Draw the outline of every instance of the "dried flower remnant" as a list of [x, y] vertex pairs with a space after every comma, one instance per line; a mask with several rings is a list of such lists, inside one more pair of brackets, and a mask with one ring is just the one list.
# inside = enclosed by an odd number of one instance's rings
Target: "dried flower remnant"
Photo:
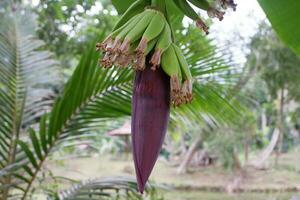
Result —
[[220, 4], [223, 9], [232, 8], [235, 12], [236, 10], [237, 4], [232, 0], [218, 0], [219, 6]]

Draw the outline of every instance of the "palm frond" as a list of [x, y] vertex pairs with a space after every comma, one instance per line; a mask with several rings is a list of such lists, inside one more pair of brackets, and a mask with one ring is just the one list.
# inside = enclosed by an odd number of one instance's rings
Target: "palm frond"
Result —
[[86, 132], [89, 127], [96, 128], [91, 124], [100, 122], [104, 119], [110, 119], [122, 116], [130, 115], [130, 97], [129, 89], [131, 84], [132, 74], [131, 70], [120, 70], [116, 71], [108, 70], [103, 70], [97, 66], [98, 56], [94, 49], [94, 42], [91, 48], [90, 46], [83, 56], [78, 66], [73, 75], [67, 84], [63, 93], [58, 97], [48, 118], [46, 116], [42, 118], [38, 132], [32, 129], [30, 131], [30, 140], [33, 148], [30, 149], [26, 143], [19, 141], [20, 146], [27, 157], [28, 163], [15, 173], [22, 177], [23, 184], [19, 184], [24, 192], [23, 199], [27, 196], [36, 177], [41, 170], [44, 161], [59, 142], [66, 139], [71, 136], [82, 133], [82, 131]]
[[[143, 198], [136, 189], [138, 187], [134, 178], [122, 177], [111, 177], [109, 178], [104, 178], [85, 181], [75, 185], [68, 189], [63, 191], [58, 195], [60, 200], [93, 199], [104, 199], [102, 200], [108, 199], [112, 200], [113, 199], [118, 199], [122, 200], [123, 199], [142, 200]], [[147, 184], [145, 192], [146, 196], [151, 199], [151, 195], [154, 195], [155, 188], [149, 184]]]
[[[43, 46], [43, 42], [39, 41], [32, 35], [34, 30], [34, 24], [31, 20], [33, 19], [31, 14], [24, 10], [22, 12], [16, 11], [3, 16], [0, 25], [0, 153], [0, 171], [7, 169], [8, 166], [13, 165], [18, 161], [21, 152], [17, 147], [17, 141], [28, 125], [45, 113], [45, 108], [49, 109], [49, 105], [53, 102], [39, 103], [46, 97], [50, 95], [52, 91], [43, 89], [45, 82], [46, 84], [58, 82], [57, 76], [58, 72], [57, 64], [52, 58], [52, 54], [46, 51], [38, 51], [39, 48]], [[0, 177], [0, 184], [11, 185], [13, 180], [9, 174], [3, 178]], [[51, 80], [48, 75], [50, 71], [53, 76]], [[3, 193], [5, 199], [7, 195], [7, 189]]]

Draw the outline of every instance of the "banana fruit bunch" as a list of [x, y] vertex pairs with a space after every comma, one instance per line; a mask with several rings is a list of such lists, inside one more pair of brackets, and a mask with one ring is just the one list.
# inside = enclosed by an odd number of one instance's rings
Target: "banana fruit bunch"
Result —
[[155, 68], [159, 66], [159, 62], [161, 54], [171, 43], [171, 31], [164, 14], [157, 10], [149, 8], [133, 17], [127, 22], [108, 36], [103, 43], [100, 44], [96, 47], [106, 53], [100, 63], [106, 68], [110, 68], [114, 65], [121, 67], [126, 67], [130, 65], [136, 70], [144, 70], [146, 65], [146, 56], [151, 52], [154, 47], [157, 51], [151, 62], [153, 64], [152, 69], [155, 70]]
[[172, 35], [172, 29], [168, 20], [167, 1], [171, 1], [188, 17], [195, 21], [197, 26], [203, 30], [207, 35], [209, 32], [209, 28], [200, 17], [193, 8], [191, 4], [201, 9], [207, 11], [208, 17], [216, 17], [221, 21], [226, 13], [218, 9], [226, 9], [231, 6], [235, 11], [236, 5], [232, 0], [215, 0], [212, 3], [207, 0], [137, 0], [129, 7], [115, 27], [112, 33], [101, 43], [96, 46], [97, 50], [103, 52], [103, 57], [100, 62], [104, 68], [109, 68], [116, 66], [123, 68], [130, 66], [137, 71], [144, 71], [148, 63], [153, 71], [160, 67], [170, 76], [171, 98], [172, 105], [178, 106], [192, 101], [192, 78], [186, 61], [179, 47], [174, 44], [174, 35]]

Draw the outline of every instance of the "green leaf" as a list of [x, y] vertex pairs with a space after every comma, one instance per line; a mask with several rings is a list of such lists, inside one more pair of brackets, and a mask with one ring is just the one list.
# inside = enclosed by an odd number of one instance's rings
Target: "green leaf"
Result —
[[34, 148], [36, 154], [40, 160], [43, 160], [43, 158], [40, 146], [39, 140], [37, 136], [36, 137], [36, 132], [31, 128], [29, 128], [29, 132], [30, 138]]
[[[31, 176], [29, 169], [36, 167], [38, 159], [34, 156], [41, 158], [40, 145], [37, 141], [36, 134], [31, 133], [31, 141], [33, 142], [34, 150], [29, 150], [31, 147], [26, 148], [24, 144], [18, 145], [19, 136], [26, 137], [23, 134], [27, 128], [38, 120], [44, 114], [45, 108], [49, 109], [52, 105], [52, 98], [48, 98], [54, 95], [51, 85], [58, 86], [60, 82], [59, 70], [58, 63], [53, 60], [53, 54], [47, 51], [43, 50], [44, 43], [35, 37], [36, 24], [36, 18], [32, 11], [18, 5], [16, 10], [7, 9], [5, 15], [1, 15], [0, 26], [0, 172], [13, 172], [19, 175], [10, 174], [5, 177], [0, 177], [0, 184], [5, 183], [4, 193], [11, 189], [14, 190], [19, 188], [18, 186], [22, 185], [25, 180], [31, 180], [23, 174]], [[27, 164], [31, 167], [29, 168], [21, 167]], [[0, 195], [0, 199], [2, 199], [2, 195], [1, 190]], [[23, 149], [19, 148], [23, 145]], [[32, 167], [30, 163], [35, 166]]]
[[47, 115], [45, 115], [41, 118], [40, 123], [40, 130], [39, 132], [40, 136], [40, 140], [44, 153], [47, 153], [48, 148], [47, 147], [47, 140], [46, 133], [47, 135], [46, 129], [46, 125]]
[[281, 39], [300, 56], [300, 22], [299, 18], [300, 4], [299, 0], [262, 0], [258, 0], [262, 8], [266, 14], [273, 27]]
[[38, 168], [38, 165], [33, 153], [32, 152], [29, 148], [27, 144], [26, 143], [22, 141], [18, 141], [18, 143], [23, 151], [24, 151], [27, 156], [32, 164], [35, 168]]

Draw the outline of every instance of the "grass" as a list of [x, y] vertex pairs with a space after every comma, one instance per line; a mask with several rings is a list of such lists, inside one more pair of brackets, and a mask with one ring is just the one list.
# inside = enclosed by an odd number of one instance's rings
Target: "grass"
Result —
[[[284, 193], [287, 188], [296, 188], [300, 189], [300, 173], [295, 163], [300, 163], [300, 155], [297, 152], [288, 154], [282, 156], [278, 167], [270, 170], [260, 171], [252, 169], [248, 169], [246, 178], [241, 185], [242, 188], [249, 191], [254, 190], [260, 192], [245, 193], [234, 195], [230, 195], [223, 193], [209, 192], [211, 188], [224, 188], [231, 182], [234, 177], [232, 173], [219, 167], [200, 168], [191, 173], [183, 175], [178, 175], [175, 168], [168, 165], [164, 161], [159, 161], [155, 167], [150, 180], [160, 184], [168, 184], [177, 189], [176, 191], [166, 192], [165, 195], [166, 199], [179, 200], [217, 200], [236, 200], [234, 199], [247, 200], [290, 200], [294, 192]], [[69, 159], [65, 159], [62, 161], [55, 161], [49, 162], [47, 167], [51, 169], [54, 175], [58, 176], [62, 176], [78, 180], [83, 180], [110, 176], [129, 175], [134, 176], [134, 169], [132, 160], [126, 160], [122, 158], [107, 156], [95, 157]], [[265, 193], [276, 190], [283, 191], [270, 194]], [[300, 197], [298, 193], [298, 198]]]
[[275, 193], [269, 194], [253, 193], [249, 193], [237, 194], [231, 195], [223, 193], [203, 192], [184, 192], [177, 191], [173, 192], [167, 193], [166, 192], [165, 197], [167, 200], [290, 200], [293, 196], [296, 197], [296, 194], [286, 193]]

